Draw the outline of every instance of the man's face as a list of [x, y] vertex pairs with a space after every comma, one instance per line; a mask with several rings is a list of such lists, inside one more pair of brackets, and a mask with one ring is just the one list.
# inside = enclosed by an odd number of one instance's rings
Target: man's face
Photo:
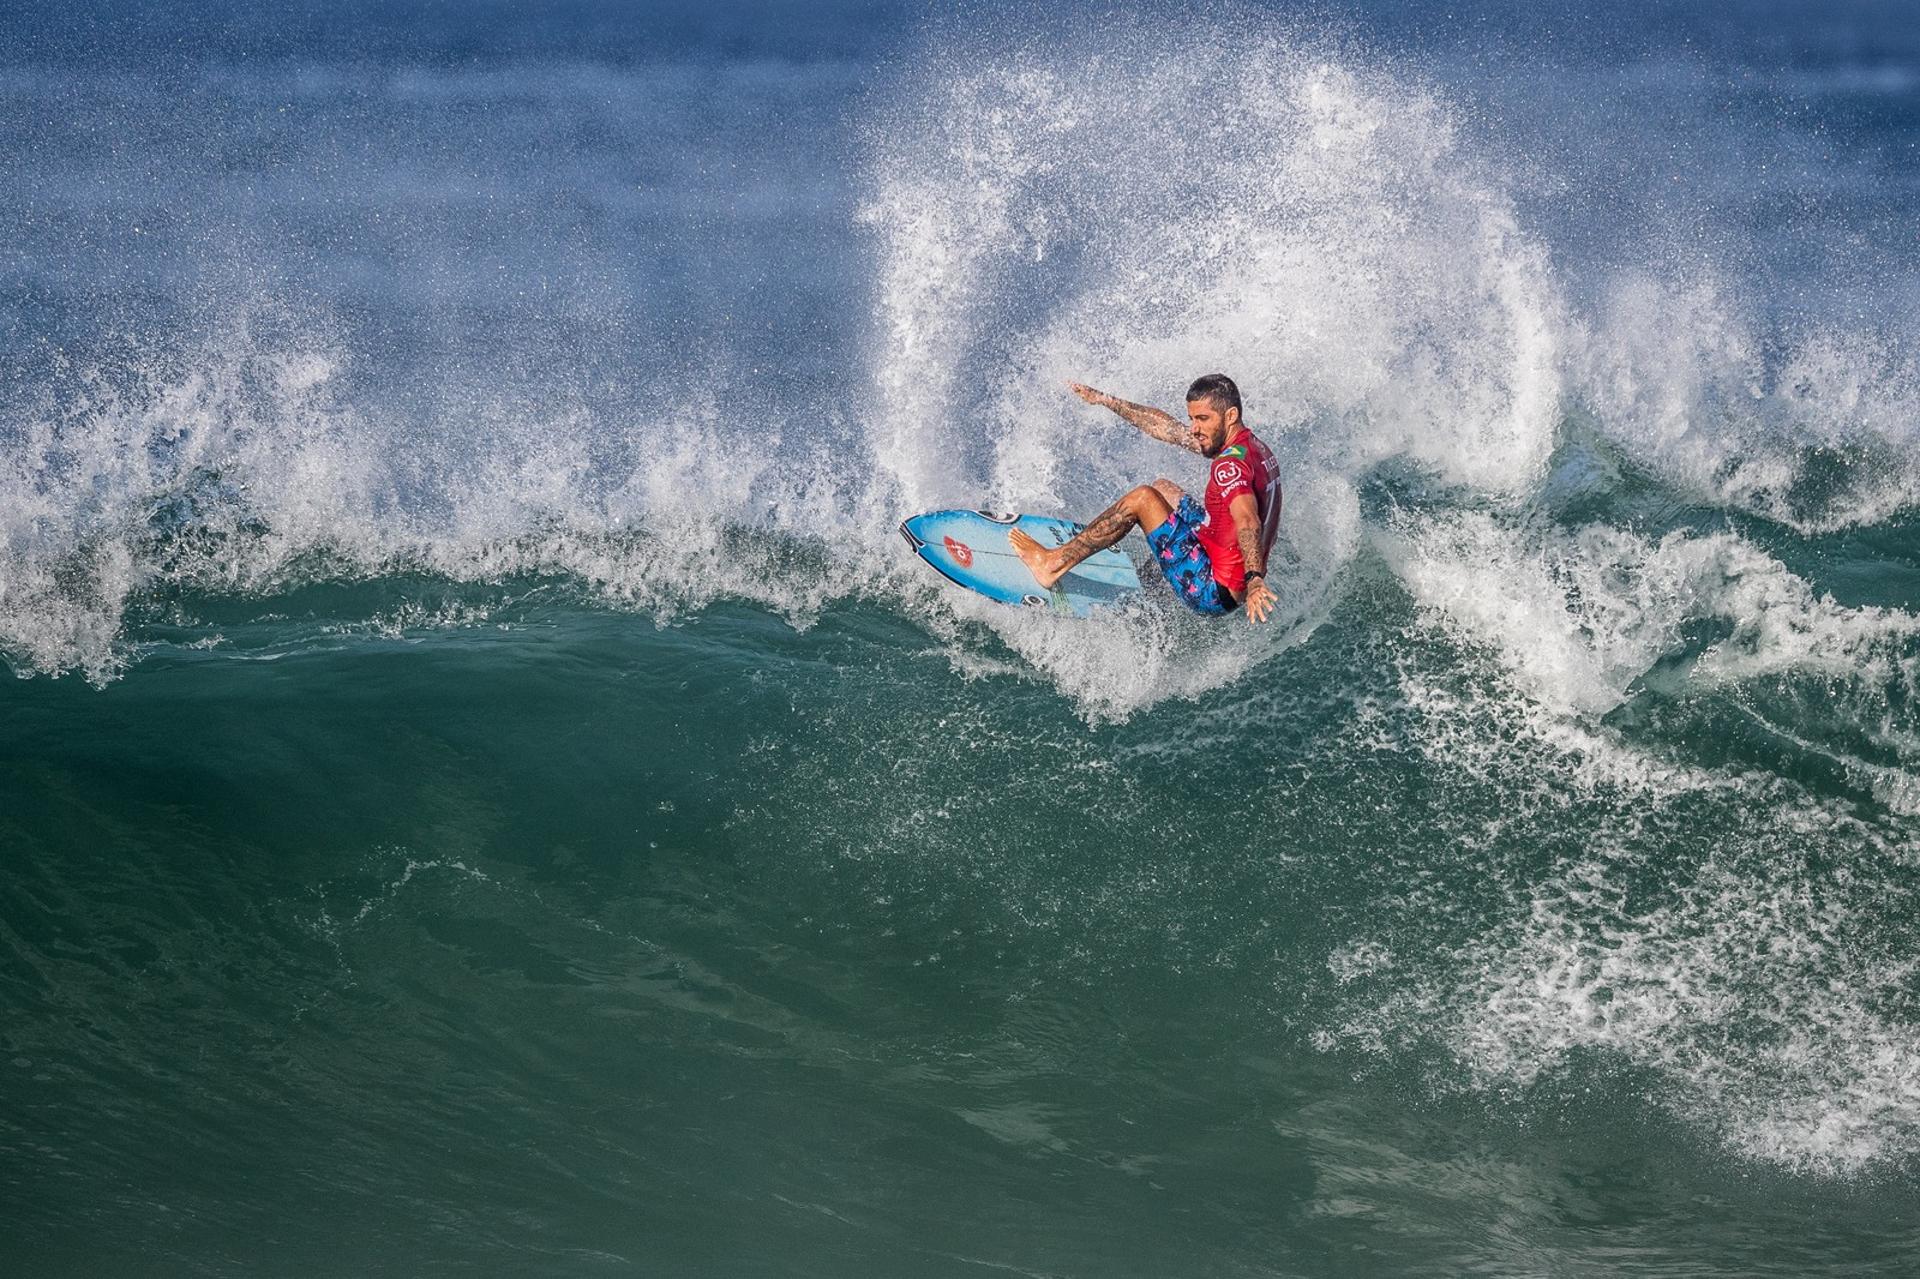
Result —
[[1231, 431], [1239, 423], [1239, 409], [1231, 407], [1221, 410], [1209, 399], [1187, 401], [1191, 435], [1202, 454], [1210, 458], [1216, 455], [1224, 445]]

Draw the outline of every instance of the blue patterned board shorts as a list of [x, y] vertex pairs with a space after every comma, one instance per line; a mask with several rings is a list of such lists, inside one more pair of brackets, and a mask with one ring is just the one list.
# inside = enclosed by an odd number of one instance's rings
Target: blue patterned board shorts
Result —
[[1196, 534], [1205, 517], [1204, 509], [1189, 495], [1183, 495], [1178, 506], [1164, 523], [1145, 535], [1162, 571], [1175, 594], [1193, 611], [1206, 616], [1218, 616], [1231, 611], [1237, 604], [1230, 592], [1215, 581], [1209, 555]]

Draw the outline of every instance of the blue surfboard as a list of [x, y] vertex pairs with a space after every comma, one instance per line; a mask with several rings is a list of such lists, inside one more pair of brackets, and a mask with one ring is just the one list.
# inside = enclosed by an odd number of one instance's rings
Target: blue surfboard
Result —
[[952, 581], [998, 602], [1039, 607], [1086, 617], [1096, 608], [1118, 604], [1142, 590], [1135, 567], [1127, 556], [1113, 547], [1097, 552], [1060, 579], [1050, 591], [1040, 587], [1009, 544], [1008, 533], [1017, 526], [1044, 546], [1062, 545], [1083, 527], [1067, 520], [1037, 515], [1003, 514], [971, 510], [943, 510], [909, 517], [900, 527], [913, 552]]

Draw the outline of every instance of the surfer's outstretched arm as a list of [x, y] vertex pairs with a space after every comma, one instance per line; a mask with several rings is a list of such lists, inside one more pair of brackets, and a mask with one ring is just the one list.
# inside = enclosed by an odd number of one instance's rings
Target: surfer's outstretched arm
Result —
[[1083, 384], [1070, 382], [1068, 388], [1087, 403], [1109, 409], [1150, 437], [1196, 452], [1201, 451], [1189, 429], [1170, 414], [1158, 409], [1130, 402]]

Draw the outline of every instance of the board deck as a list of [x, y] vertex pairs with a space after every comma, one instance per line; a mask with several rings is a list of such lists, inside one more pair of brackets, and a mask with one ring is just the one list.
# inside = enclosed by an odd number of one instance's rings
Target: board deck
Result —
[[1042, 589], [1011, 547], [1007, 535], [1016, 526], [1046, 547], [1062, 545], [1080, 530], [1081, 526], [1055, 517], [966, 510], [943, 510], [912, 516], [901, 525], [901, 532], [917, 555], [955, 583], [1002, 603], [1049, 608], [1083, 617], [1100, 607], [1115, 605], [1140, 592], [1141, 584], [1132, 561], [1119, 550], [1109, 547], [1081, 562], [1049, 591]]

